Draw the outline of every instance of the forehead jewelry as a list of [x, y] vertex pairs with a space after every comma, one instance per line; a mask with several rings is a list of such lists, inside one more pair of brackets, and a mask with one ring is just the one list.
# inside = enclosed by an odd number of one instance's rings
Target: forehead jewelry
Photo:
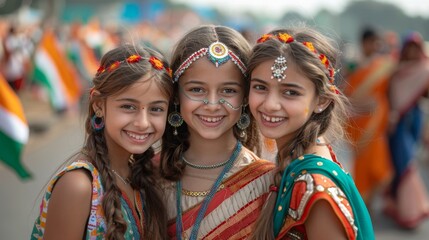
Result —
[[244, 64], [237, 55], [230, 50], [224, 43], [217, 41], [213, 43], [207, 48], [202, 48], [189, 56], [177, 69], [174, 74], [174, 82], [177, 82], [180, 77], [184, 72], [193, 63], [203, 56], [208, 55], [208, 59], [218, 67], [229, 60], [231, 60], [239, 69], [244, 76], [247, 69]]
[[[299, 42], [292, 36], [287, 33], [279, 33], [275, 35], [273, 34], [265, 34], [260, 37], [257, 41], [257, 43], [263, 43], [271, 39], [276, 39], [282, 42], [287, 44], [295, 42], [300, 43], [307, 47], [307, 49], [315, 54], [328, 71], [329, 75], [330, 90], [336, 94], [340, 94], [340, 92], [334, 84], [334, 77], [337, 72], [330, 65], [330, 63], [326, 55], [319, 53], [314, 46], [312, 42]], [[278, 70], [279, 77], [285, 77], [285, 75], [279, 73], [285, 73], [281, 71], [281, 67], [276, 67], [276, 61], [272, 68], [273, 74], [272, 79], [277, 78], [279, 82], [281, 79], [275, 76], [273, 71]], [[276, 59], [280, 62], [282, 61], [281, 56]], [[284, 65], [287, 69], [286, 63], [286, 59], [284, 59]]]
[[280, 82], [286, 78], [285, 70], [287, 69], [287, 64], [286, 66], [287, 61], [285, 57], [281, 55], [280, 56], [276, 58], [272, 67], [271, 66], [272, 74], [271, 79], [272, 79], [276, 78], [278, 82]]

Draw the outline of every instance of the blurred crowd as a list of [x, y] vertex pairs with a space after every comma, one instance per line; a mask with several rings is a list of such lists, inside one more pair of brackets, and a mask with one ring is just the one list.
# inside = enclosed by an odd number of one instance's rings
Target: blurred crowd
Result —
[[[357, 186], [370, 209], [375, 196], [382, 195], [384, 202], [384, 212], [393, 218], [403, 228], [416, 228], [429, 214], [429, 203], [427, 189], [419, 173], [416, 162], [420, 160], [429, 162], [429, 106], [428, 102], [429, 82], [429, 63], [425, 41], [418, 32], [411, 32], [405, 35], [391, 31], [367, 28], [362, 30], [361, 37], [352, 48], [344, 48], [344, 57], [341, 68], [337, 76], [344, 94], [349, 97], [354, 113], [348, 120], [349, 145], [353, 162], [351, 172]], [[132, 25], [105, 25], [95, 18], [85, 23], [77, 22], [56, 26], [37, 23], [27, 24], [18, 23], [8, 20], [0, 20], [0, 47], [1, 75], [18, 95], [23, 91], [30, 91], [34, 97], [50, 102], [55, 112], [62, 113], [79, 107], [79, 102], [90, 86], [92, 77], [97, 70], [101, 56], [111, 49], [123, 43], [142, 43], [152, 46], [168, 56], [178, 38], [193, 27], [205, 23], [198, 15], [189, 11], [167, 11], [152, 22], [143, 22]], [[249, 29], [239, 29], [247, 39], [253, 43], [259, 34]], [[61, 102], [55, 98], [62, 94], [67, 98]], [[51, 93], [52, 89], [61, 85], [57, 93]], [[273, 151], [272, 142], [267, 142], [267, 146]]]
[[[98, 62], [102, 55], [119, 44], [126, 43], [132, 43], [145, 44], [155, 48], [167, 55], [169, 54], [173, 45], [186, 31], [195, 26], [203, 24], [203, 20], [197, 14], [190, 10], [178, 10], [172, 11], [166, 10], [153, 21], [143, 21], [136, 24], [132, 23], [104, 23], [99, 19], [95, 17], [84, 23], [77, 21], [69, 23], [62, 23], [42, 22], [38, 21], [29, 23], [23, 23], [12, 17], [4, 18], [0, 18], [0, 38], [2, 42], [0, 49], [0, 53], [2, 64], [1, 72], [8, 82], [15, 82], [11, 85], [18, 90], [26, 84], [31, 82], [31, 66], [34, 55], [45, 34], [51, 32], [55, 35], [55, 42], [58, 44], [59, 50], [64, 56], [64, 61], [71, 61], [79, 73], [79, 77], [88, 82], [94, 73], [94, 69], [82, 69], [94, 67], [92, 66], [84, 66], [79, 62], [79, 58], [89, 57]], [[26, 78], [27, 82], [21, 80], [17, 82], [16, 79]], [[87, 59], [80, 59], [82, 62]]]
[[413, 229], [419, 226], [421, 222], [429, 216], [429, 200], [427, 190], [419, 170], [419, 160], [427, 163], [429, 159], [428, 149], [429, 138], [428, 109], [429, 85], [429, 64], [424, 40], [418, 32], [410, 32], [402, 36], [394, 32], [377, 30], [372, 28], [365, 28], [361, 33], [358, 58], [344, 62], [343, 76], [345, 80], [343, 86], [344, 93], [348, 96], [352, 106], [353, 113], [348, 120], [348, 129], [353, 167], [352, 175], [363, 198], [370, 210], [376, 196], [382, 195], [383, 205], [383, 212], [394, 219], [399, 226], [408, 229]]

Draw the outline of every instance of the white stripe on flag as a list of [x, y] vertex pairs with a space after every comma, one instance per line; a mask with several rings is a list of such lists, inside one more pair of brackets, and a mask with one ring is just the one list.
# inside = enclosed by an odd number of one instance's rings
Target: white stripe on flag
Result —
[[23, 144], [27, 143], [29, 136], [29, 128], [26, 123], [22, 122], [22, 120], [15, 115], [8, 111], [0, 105], [0, 130], [10, 137], [14, 140], [22, 144]]
[[63, 107], [67, 106], [66, 98], [65, 94], [67, 94], [61, 81], [61, 77], [57, 69], [55, 64], [52, 60], [48, 53], [43, 49], [39, 49], [35, 56], [35, 60], [38, 68], [45, 73], [48, 80], [52, 85], [51, 86], [52, 88], [50, 94], [52, 102], [55, 108], [59, 109]]

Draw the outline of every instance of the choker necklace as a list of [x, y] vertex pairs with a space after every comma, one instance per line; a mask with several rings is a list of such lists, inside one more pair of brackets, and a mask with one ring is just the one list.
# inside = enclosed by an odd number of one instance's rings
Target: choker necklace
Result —
[[195, 164], [191, 162], [190, 162], [183, 156], [182, 155], [182, 159], [186, 164], [187, 165], [193, 168], [200, 169], [205, 169], [203, 170], [212, 169], [218, 168], [224, 166], [228, 163], [230, 159], [227, 159], [226, 161], [210, 165], [201, 165]]
[[[228, 160], [226, 166], [219, 175], [216, 180], [212, 187], [204, 198], [200, 206], [189, 237], [189, 240], [197, 240], [198, 232], [202, 221], [209, 205], [209, 204], [218, 190], [222, 183], [222, 181], [225, 175], [233, 166], [235, 161], [241, 152], [242, 146], [241, 142], [238, 141], [232, 154]], [[182, 235], [184, 231], [183, 227], [182, 216], [182, 203], [181, 199], [182, 195], [182, 182], [179, 180], [176, 184], [176, 209], [177, 213], [176, 218], [176, 237], [178, 240], [182, 240]]]
[[128, 185], [130, 182], [129, 178], [124, 179], [123, 177], [118, 174], [115, 170], [111, 169], [112, 172], [118, 177], [119, 177], [120, 180], [126, 185]]

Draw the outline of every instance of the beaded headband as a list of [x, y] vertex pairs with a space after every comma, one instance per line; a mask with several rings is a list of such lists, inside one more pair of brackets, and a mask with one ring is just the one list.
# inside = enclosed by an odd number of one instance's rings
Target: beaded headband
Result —
[[[111, 65], [107, 66], [100, 66], [97, 71], [96, 75], [99, 75], [107, 71], [107, 72], [111, 72], [118, 68], [120, 65], [126, 62], [129, 63], [137, 63], [144, 59], [143, 58], [143, 57], [139, 55], [134, 54], [123, 60], [113, 62]], [[171, 78], [172, 76], [172, 71], [170, 67], [165, 66], [163, 62], [156, 57], [152, 56], [148, 59], [148, 61], [152, 66], [154, 69], [158, 70], [162, 70], [164, 69]]]
[[[312, 42], [299, 42], [295, 40], [292, 36], [286, 33], [278, 33], [277, 35], [269, 34], [265, 34], [257, 40], [257, 43], [262, 43], [267, 41], [271, 39], [276, 39], [284, 43], [288, 44], [294, 42], [301, 43], [305, 46], [318, 57], [318, 58], [329, 72], [329, 81], [331, 85], [331, 90], [338, 94], [339, 90], [335, 87], [334, 82], [334, 77], [335, 73], [334, 68], [330, 67], [330, 63], [327, 57], [323, 54], [319, 54], [315, 48]], [[283, 78], [284, 80], [286, 76], [284, 72], [287, 68], [286, 64], [286, 60], [284, 56], [279, 56], [275, 61], [275, 62], [271, 69], [273, 72], [272, 79], [275, 78], [280, 82]]]
[[184, 72], [193, 63], [200, 58], [208, 54], [208, 59], [218, 67], [224, 63], [231, 59], [233, 63], [237, 66], [244, 76], [247, 69], [244, 64], [237, 55], [232, 52], [226, 45], [218, 41], [213, 43], [207, 48], [202, 48], [189, 56], [179, 67], [174, 74], [174, 82], [177, 82], [180, 77]]

